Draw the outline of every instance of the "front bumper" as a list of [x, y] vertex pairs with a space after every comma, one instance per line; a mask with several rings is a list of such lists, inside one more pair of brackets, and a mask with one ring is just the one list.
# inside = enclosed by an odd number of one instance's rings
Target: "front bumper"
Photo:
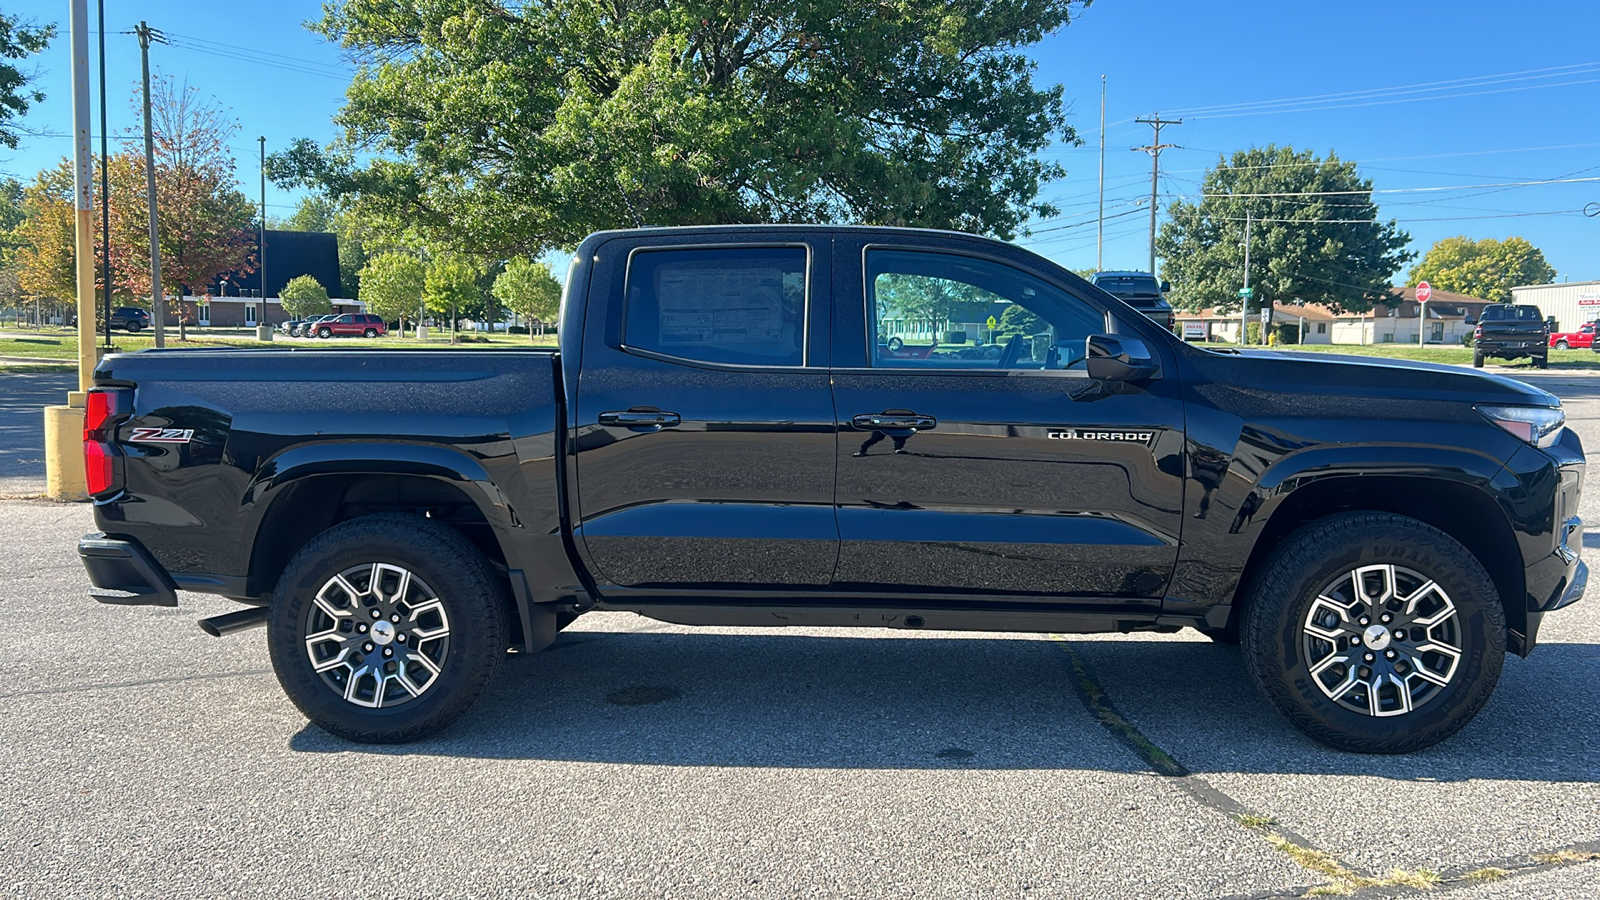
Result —
[[137, 542], [109, 537], [102, 533], [91, 533], [81, 538], [78, 547], [80, 556], [93, 586], [90, 591], [91, 597], [99, 602], [120, 605], [148, 605], [178, 607], [177, 588], [172, 578], [158, 562]]

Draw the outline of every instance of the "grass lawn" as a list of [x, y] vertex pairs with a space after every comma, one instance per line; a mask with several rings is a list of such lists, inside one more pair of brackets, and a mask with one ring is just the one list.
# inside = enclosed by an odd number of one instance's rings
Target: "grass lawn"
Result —
[[[1289, 345], [1284, 344], [1269, 348], [1253, 348], [1287, 351], [1315, 352], [1357, 356], [1368, 356], [1470, 366], [1473, 356], [1472, 348], [1463, 346], [1436, 346], [1420, 347], [1412, 344], [1336, 345], [1321, 344]], [[1600, 369], [1600, 355], [1590, 350], [1552, 350], [1548, 351], [1551, 369]], [[1528, 358], [1512, 361], [1490, 359], [1485, 362], [1485, 369], [1505, 367], [1531, 369], [1533, 364]], [[1217, 347], [1238, 345], [1209, 344], [1197, 346]]]
[[[297, 339], [276, 335], [272, 342], [262, 342], [246, 337], [207, 335], [202, 329], [191, 330], [189, 341], [179, 341], [174, 333], [167, 336], [167, 349], [226, 348], [291, 349], [289, 348], [359, 350], [429, 349], [499, 349], [555, 346], [555, 335], [537, 336], [532, 343], [527, 335], [485, 335], [462, 332], [463, 342], [451, 345], [448, 333], [433, 332], [427, 341], [419, 341], [413, 336], [391, 336], [372, 339], [357, 338]], [[77, 337], [69, 331], [25, 336], [10, 333], [0, 336], [0, 357], [21, 357], [72, 361], [77, 358]], [[153, 335], [142, 333], [138, 335], [114, 334], [112, 342], [119, 353], [153, 348]]]

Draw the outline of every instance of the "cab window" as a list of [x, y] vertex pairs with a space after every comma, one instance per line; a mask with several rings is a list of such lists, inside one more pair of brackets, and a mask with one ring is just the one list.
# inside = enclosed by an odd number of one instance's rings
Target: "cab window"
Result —
[[658, 353], [688, 360], [740, 365], [803, 366], [803, 344], [805, 331], [807, 252], [803, 247], [744, 247], [726, 248], [649, 250], [635, 253], [628, 266], [623, 343], [627, 348]]
[[998, 262], [953, 254], [894, 250], [869, 250], [866, 259], [868, 312], [874, 335], [873, 367], [941, 369], [1083, 370], [1086, 336], [1107, 331], [1105, 313], [1028, 273]]

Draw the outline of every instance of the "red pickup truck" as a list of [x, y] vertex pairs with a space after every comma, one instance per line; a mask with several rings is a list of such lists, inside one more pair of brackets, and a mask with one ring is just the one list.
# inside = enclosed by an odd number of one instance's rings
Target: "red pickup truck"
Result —
[[1552, 333], [1549, 338], [1549, 347], [1557, 349], [1579, 348], [1577, 349], [1592, 348], [1594, 341], [1596, 329], [1596, 324], [1592, 322], [1584, 325], [1577, 332], [1562, 332]]

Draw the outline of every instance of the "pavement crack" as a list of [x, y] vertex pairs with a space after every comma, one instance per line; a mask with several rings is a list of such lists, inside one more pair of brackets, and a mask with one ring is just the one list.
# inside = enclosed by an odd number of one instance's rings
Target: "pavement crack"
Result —
[[21, 691], [10, 693], [0, 694], [0, 700], [32, 696], [63, 694], [102, 690], [113, 690], [125, 688], [246, 677], [252, 677], [271, 673], [272, 669], [253, 669], [231, 672], [177, 676], [113, 683], [93, 683], [54, 688]]

